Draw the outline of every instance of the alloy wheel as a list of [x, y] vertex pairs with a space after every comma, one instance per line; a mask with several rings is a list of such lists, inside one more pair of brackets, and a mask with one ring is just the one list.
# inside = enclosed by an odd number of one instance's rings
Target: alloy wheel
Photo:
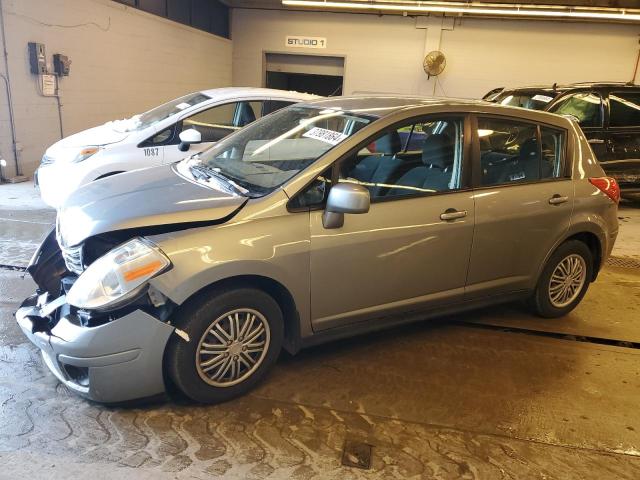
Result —
[[197, 348], [195, 361], [198, 374], [207, 384], [217, 387], [229, 387], [242, 382], [252, 375], [259, 367], [263, 361], [269, 348], [271, 337], [269, 324], [264, 316], [259, 312], [252, 309], [245, 308], [233, 310], [222, 315], [212, 322], [201, 338]]
[[549, 299], [552, 306], [556, 308], [564, 308], [573, 302], [580, 294], [585, 283], [587, 270], [586, 263], [583, 257], [577, 254], [570, 254], [558, 263], [551, 276], [548, 289]]

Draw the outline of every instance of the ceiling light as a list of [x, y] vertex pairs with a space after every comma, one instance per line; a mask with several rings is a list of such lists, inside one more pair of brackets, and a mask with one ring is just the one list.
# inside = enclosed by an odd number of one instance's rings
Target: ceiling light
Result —
[[508, 16], [516, 18], [520, 17], [549, 18], [583, 20], [605, 20], [631, 22], [640, 22], [640, 9], [628, 9], [573, 7], [568, 6], [558, 7], [551, 6], [517, 5], [510, 6], [503, 4], [497, 4], [473, 2], [469, 3], [451, 2], [398, 2], [390, 0], [362, 1], [283, 0], [282, 0], [282, 4], [286, 6], [309, 7], [328, 9], [340, 9], [378, 12], [382, 11], [416, 13], [444, 13], [486, 16]]

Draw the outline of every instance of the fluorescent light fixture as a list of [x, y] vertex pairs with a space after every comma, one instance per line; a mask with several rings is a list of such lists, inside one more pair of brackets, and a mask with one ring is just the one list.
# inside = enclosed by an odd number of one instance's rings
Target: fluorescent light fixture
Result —
[[339, 9], [378, 12], [439, 13], [462, 14], [484, 16], [493, 16], [528, 17], [585, 20], [607, 20], [629, 22], [640, 22], [640, 9], [602, 8], [562, 6], [509, 5], [478, 2], [465, 3], [440, 1], [428, 2], [424, 1], [408, 2], [403, 2], [392, 0], [366, 0], [334, 1], [312, 0], [282, 0], [283, 6], [308, 7], [331, 9]]

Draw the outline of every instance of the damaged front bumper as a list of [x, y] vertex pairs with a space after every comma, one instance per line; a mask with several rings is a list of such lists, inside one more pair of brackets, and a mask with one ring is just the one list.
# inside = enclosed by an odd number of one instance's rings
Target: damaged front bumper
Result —
[[[112, 311], [110, 320], [97, 326], [86, 326], [64, 301], [64, 296], [50, 302], [46, 301], [47, 294], [39, 296], [35, 295], [26, 299], [16, 313], [17, 322], [28, 339], [41, 350], [45, 363], [54, 375], [70, 389], [78, 394], [95, 401], [106, 403], [114, 403], [153, 396], [165, 392], [163, 376], [163, 356], [168, 339], [175, 328], [140, 309], [130, 309], [120, 314]], [[51, 315], [59, 315], [54, 327], [48, 327]]]

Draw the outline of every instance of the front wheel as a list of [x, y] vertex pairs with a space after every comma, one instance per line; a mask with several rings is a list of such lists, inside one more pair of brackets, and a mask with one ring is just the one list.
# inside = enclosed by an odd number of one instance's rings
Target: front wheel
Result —
[[531, 305], [536, 314], [545, 318], [555, 318], [565, 315], [574, 309], [586, 294], [593, 271], [593, 256], [590, 250], [583, 242], [576, 240], [570, 240], [559, 246], [549, 259], [543, 271], [531, 300]]
[[177, 335], [172, 336], [165, 355], [165, 368], [170, 379], [184, 394], [193, 400], [204, 403], [216, 403], [229, 400], [248, 391], [265, 376], [279, 354], [283, 339], [283, 316], [280, 308], [273, 298], [261, 290], [249, 288], [239, 288], [203, 294], [192, 300], [177, 313], [176, 326], [188, 334], [189, 342]]

